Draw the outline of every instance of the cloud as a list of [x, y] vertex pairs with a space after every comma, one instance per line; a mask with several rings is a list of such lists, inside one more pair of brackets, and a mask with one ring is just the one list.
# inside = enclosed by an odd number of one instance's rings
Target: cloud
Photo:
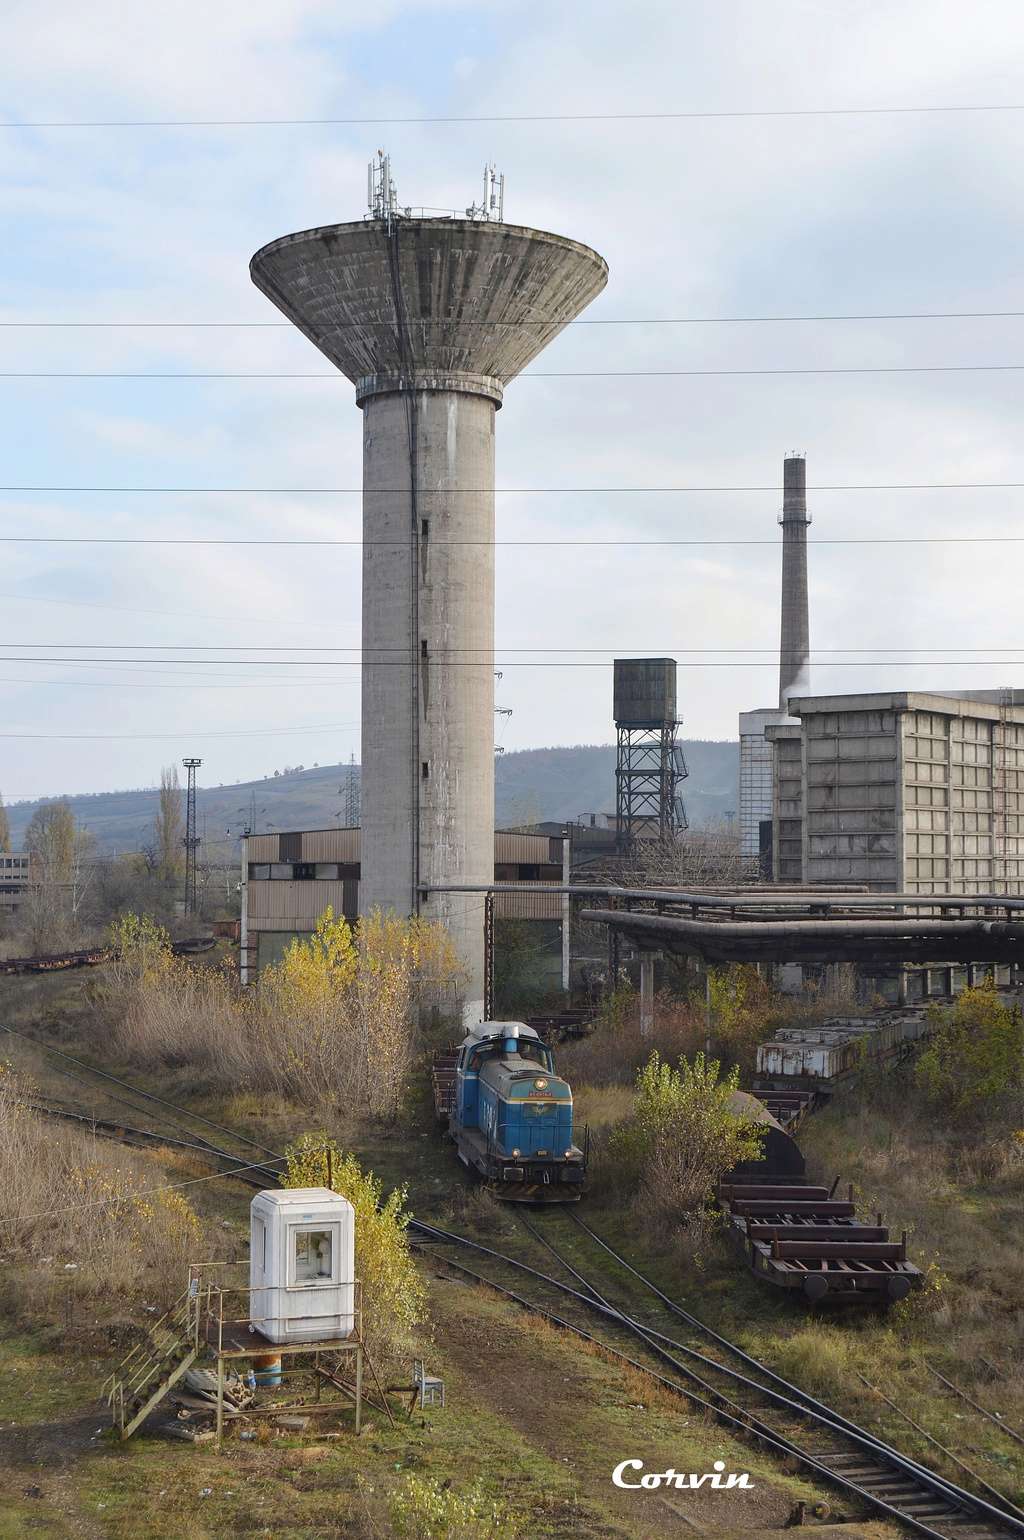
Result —
[[[1017, 182], [1024, 130], [1020, 114], [911, 116], [0, 133], [0, 179], [15, 231], [0, 319], [278, 320], [247, 278], [250, 252], [279, 233], [362, 214], [366, 160], [381, 141], [392, 150], [401, 197], [412, 203], [464, 207], [488, 158], [506, 172], [508, 217], [589, 241], [608, 258], [612, 278], [591, 319], [1014, 309], [1023, 229]], [[845, 7], [755, 0], [489, 4], [395, 0], [367, 10], [315, 1], [173, 7], [16, 3], [4, 13], [10, 118], [406, 117], [957, 104], [1024, 100], [1009, 0], [976, 5], [968, 28], [952, 0], [859, 0]], [[650, 545], [645, 541], [774, 541], [777, 492], [617, 493], [611, 488], [774, 485], [785, 451], [806, 450], [811, 484], [1023, 481], [1016, 374], [960, 374], [523, 379], [510, 384], [498, 424], [498, 486], [598, 489], [498, 496], [499, 539], [573, 542], [497, 549], [498, 643], [546, 646], [551, 658], [593, 664], [607, 648], [679, 653], [680, 693], [688, 732], [733, 736], [737, 712], [774, 698], [779, 554], [774, 544]], [[345, 381], [97, 381], [3, 381], [5, 481], [32, 484], [358, 488], [362, 422]], [[359, 553], [357, 547], [10, 546], [8, 589], [61, 603], [14, 607], [20, 641], [347, 645], [359, 639]], [[816, 544], [811, 551], [812, 639], [817, 648], [1005, 647], [1020, 588], [1012, 545]], [[830, 368], [1024, 361], [1024, 321], [578, 326], [561, 335], [532, 367], [537, 371]], [[253, 665], [160, 667], [134, 675], [134, 689], [16, 688], [18, 721], [39, 731], [125, 729], [194, 733], [355, 718], [356, 670], [315, 670], [311, 662], [261, 694]], [[1, 495], [3, 532], [237, 538], [351, 538], [359, 529], [359, 494]], [[289, 328], [144, 330], [2, 330], [6, 370], [330, 371], [326, 361]], [[1020, 491], [812, 492], [813, 540], [989, 535], [1019, 527]], [[510, 656], [499, 689], [506, 747], [610, 738], [610, 667], [523, 668]], [[151, 781], [168, 748], [141, 740], [67, 752], [65, 744], [16, 744], [25, 790], [54, 791]], [[820, 664], [821, 688], [1024, 682], [1022, 666], [923, 668]], [[262, 772], [288, 760], [345, 757], [354, 742], [210, 739], [203, 750], [216, 780]], [[237, 690], [145, 691], [146, 679], [214, 676], [234, 673]], [[730, 648], [762, 648], [741, 666], [708, 667]], [[128, 678], [113, 665], [79, 672], [94, 680]]]

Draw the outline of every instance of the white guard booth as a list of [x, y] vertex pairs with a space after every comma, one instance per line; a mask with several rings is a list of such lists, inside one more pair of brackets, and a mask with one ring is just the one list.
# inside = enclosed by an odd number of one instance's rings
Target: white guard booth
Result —
[[335, 1339], [349, 1336], [355, 1328], [354, 1245], [354, 1209], [346, 1198], [325, 1188], [264, 1190], [251, 1203], [250, 1270], [250, 1322], [252, 1328], [273, 1343]]

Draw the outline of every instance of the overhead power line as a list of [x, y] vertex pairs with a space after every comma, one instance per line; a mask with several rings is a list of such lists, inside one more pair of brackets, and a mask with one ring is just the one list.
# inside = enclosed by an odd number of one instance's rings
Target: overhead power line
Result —
[[[515, 376], [517, 380], [590, 378], [643, 378], [809, 376], [986, 372], [1018, 372], [1024, 369], [1024, 364], [997, 364], [752, 368], [710, 369], [531, 371]], [[167, 381], [226, 380], [321, 381], [352, 384], [342, 372], [237, 372], [219, 371], [171, 372], [149, 371], [0, 371], [0, 379], [23, 380], [144, 380]]]
[[[1019, 658], [1006, 657], [978, 659], [936, 658], [886, 658], [830, 659], [820, 666], [831, 668], [926, 667], [999, 667], [1024, 665], [1024, 645]], [[499, 650], [478, 661], [435, 659], [447, 668], [490, 668], [496, 657], [503, 669], [608, 669], [608, 658], [597, 661], [506, 660]], [[293, 659], [270, 658], [193, 659], [189, 662], [198, 664], [232, 662], [251, 667], [309, 668], [364, 668], [364, 659]], [[680, 669], [723, 668], [778, 668], [777, 658], [761, 661], [744, 657], [727, 661], [702, 659], [698, 661], [676, 663]], [[78, 661], [64, 656], [43, 658], [19, 655], [7, 658], [6, 662], [60, 664]], [[375, 668], [421, 666], [422, 659], [417, 657], [375, 661], [367, 666]], [[342, 724], [321, 729], [271, 729], [212, 735], [217, 736], [250, 736], [292, 731], [342, 730]], [[143, 659], [107, 657], [90, 660], [96, 666], [147, 661]], [[39, 736], [0, 733], [0, 737]], [[164, 734], [144, 736], [178, 736]], [[101, 736], [134, 736], [114, 734]]]
[[646, 122], [886, 116], [1013, 113], [1024, 111], [1024, 104], [1004, 103], [868, 106], [805, 108], [700, 110], [673, 111], [441, 115], [363, 117], [80, 120], [17, 120], [0, 123], [0, 129], [125, 129], [375, 126], [467, 125], [572, 122]]
[[[308, 646], [243, 644], [101, 643], [66, 641], [39, 643], [17, 641], [0, 644], [3, 651], [13, 647], [78, 649], [85, 652], [98, 650], [147, 652], [268, 653], [395, 653], [410, 656], [409, 647], [375, 647], [365, 650], [361, 644]], [[664, 643], [657, 646], [632, 643], [620, 643], [602, 647], [550, 646], [543, 643], [526, 646], [508, 646], [497, 643], [491, 648], [477, 647], [449, 648], [430, 654], [432, 661], [443, 661], [454, 652], [504, 656], [509, 653], [598, 653], [613, 656], [628, 652], [652, 655], [660, 653], [703, 655], [728, 653], [779, 655], [779, 645], [764, 647], [707, 646], [699, 647], [682, 647]], [[962, 646], [955, 643], [912, 647], [892, 646], [849, 646], [811, 649], [810, 660], [855, 652], [861, 654], [949, 653], [1024, 652], [1023, 643], [1012, 646]], [[174, 663], [213, 661], [186, 657], [166, 660]], [[423, 662], [423, 654], [417, 648], [416, 659]]]
[[[196, 494], [209, 495], [363, 495], [365, 487], [211, 486], [188, 485], [170, 486], [43, 484], [0, 484], [0, 493], [63, 493], [166, 495]], [[556, 495], [561, 494], [618, 495], [701, 493], [782, 493], [784, 489], [780, 484], [694, 485], [501, 487], [418, 489], [416, 496], [450, 498], [457, 496], [502, 495]], [[1021, 489], [1024, 482], [976, 482], [881, 483], [861, 484], [807, 484], [807, 492], [847, 491]], [[373, 495], [407, 496], [410, 489], [399, 487], [373, 487]]]
[[301, 734], [332, 733], [357, 730], [359, 724], [326, 724], [315, 727], [295, 727], [237, 731], [206, 731], [192, 732], [189, 728], [170, 733], [148, 733], [144, 732], [83, 734], [79, 733], [54, 733], [0, 732], [0, 739], [11, 740], [95, 741], [130, 740], [165, 740], [182, 741], [194, 738], [227, 738], [280, 735], [289, 736]]
[[[410, 544], [407, 540], [364, 540], [357, 538], [311, 538], [79, 536], [0, 535], [0, 544], [93, 545], [216, 547], [281, 547], [310, 548], [359, 547], [404, 547]], [[433, 546], [538, 547], [701, 547], [769, 547], [782, 549], [781, 538], [747, 539], [734, 538], [714, 539], [556, 538], [504, 540], [440, 540], [430, 537]], [[806, 542], [813, 546], [886, 545], [1004, 544], [1024, 543], [1024, 535], [950, 536], [817, 537]]]
[[[560, 317], [505, 320], [486, 319], [415, 317], [411, 319], [416, 326], [491, 328], [543, 327], [554, 324], [566, 327], [637, 325], [693, 325], [910, 320], [1024, 318], [1024, 310], [993, 310], [988, 311], [878, 312], [774, 315], [653, 317], [590, 317], [564, 321]], [[294, 330], [293, 323], [286, 321], [218, 321], [0, 320], [0, 329], [271, 329]], [[324, 329], [327, 334], [352, 327], [394, 330], [394, 323], [387, 321], [339, 321]]]

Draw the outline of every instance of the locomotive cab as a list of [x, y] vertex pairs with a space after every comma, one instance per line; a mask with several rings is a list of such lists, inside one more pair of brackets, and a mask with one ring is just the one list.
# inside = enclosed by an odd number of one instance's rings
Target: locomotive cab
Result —
[[566, 1081], [555, 1074], [552, 1053], [533, 1029], [523, 1024], [490, 1022], [474, 1027], [460, 1047], [457, 1064], [455, 1103], [450, 1125], [462, 1161], [483, 1176], [501, 1196], [524, 1200], [559, 1201], [579, 1197], [585, 1177], [585, 1152], [574, 1143], [572, 1090]]

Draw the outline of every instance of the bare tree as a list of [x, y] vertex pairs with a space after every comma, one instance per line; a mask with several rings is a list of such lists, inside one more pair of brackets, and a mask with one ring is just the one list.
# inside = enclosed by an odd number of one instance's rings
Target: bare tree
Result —
[[11, 852], [11, 836], [8, 815], [0, 794], [0, 851]]
[[[695, 889], [712, 887], [732, 889], [758, 881], [758, 861], [742, 854], [739, 832], [730, 822], [720, 821], [684, 831], [671, 841], [638, 841], [633, 852], [608, 864], [602, 876], [607, 882], [629, 887], [672, 887]], [[603, 879], [591, 874], [587, 880], [596, 881]]]
[[162, 768], [158, 809], [154, 821], [155, 869], [163, 881], [170, 885], [179, 880], [183, 867], [185, 825], [181, 790], [176, 766]]
[[61, 800], [41, 805], [34, 813], [26, 831], [25, 847], [31, 857], [29, 890], [19, 910], [19, 923], [27, 931], [33, 952], [55, 951], [72, 945], [77, 940], [92, 873], [87, 861], [94, 844], [91, 834], [78, 827], [69, 804]]

